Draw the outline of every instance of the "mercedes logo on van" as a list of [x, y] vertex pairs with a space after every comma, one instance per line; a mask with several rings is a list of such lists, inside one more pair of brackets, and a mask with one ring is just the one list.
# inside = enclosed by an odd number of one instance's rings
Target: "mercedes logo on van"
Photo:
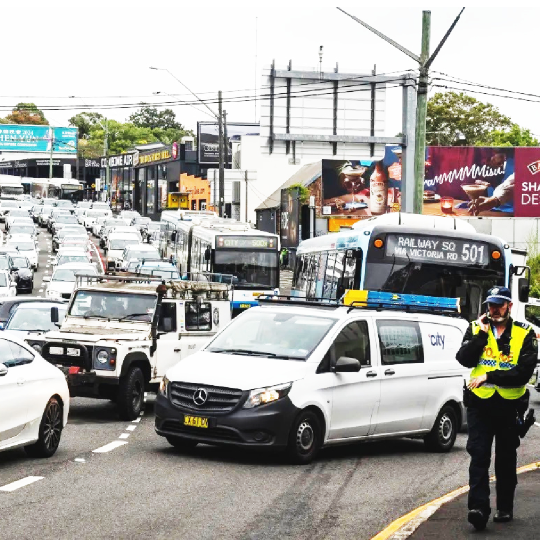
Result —
[[202, 388], [200, 388], [195, 391], [193, 398], [193, 402], [198, 406], [202, 406], [206, 402], [208, 398], [208, 394], [206, 390]]

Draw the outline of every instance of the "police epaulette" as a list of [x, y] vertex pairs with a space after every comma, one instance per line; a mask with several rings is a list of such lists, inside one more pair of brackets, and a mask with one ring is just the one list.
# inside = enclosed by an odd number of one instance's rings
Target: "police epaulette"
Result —
[[515, 321], [514, 322], [515, 325], [527, 330], [531, 328], [531, 326], [529, 324], [521, 322]]

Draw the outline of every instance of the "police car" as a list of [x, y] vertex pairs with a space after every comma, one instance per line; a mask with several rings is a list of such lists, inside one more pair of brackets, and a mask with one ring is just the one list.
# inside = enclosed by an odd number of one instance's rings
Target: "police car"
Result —
[[286, 450], [294, 463], [310, 463], [322, 447], [356, 441], [401, 437], [422, 437], [428, 448], [437, 452], [449, 452], [465, 419], [462, 398], [463, 383], [470, 373], [454, 359], [468, 324], [465, 319], [437, 314], [456, 310], [457, 299], [432, 299], [422, 306], [408, 295], [395, 295], [388, 293], [366, 293], [363, 301], [350, 306], [337, 304], [317, 304], [301, 301], [268, 300], [238, 316], [202, 350], [180, 362], [165, 374], [156, 402], [155, 431], [176, 448], [189, 448], [201, 443]]

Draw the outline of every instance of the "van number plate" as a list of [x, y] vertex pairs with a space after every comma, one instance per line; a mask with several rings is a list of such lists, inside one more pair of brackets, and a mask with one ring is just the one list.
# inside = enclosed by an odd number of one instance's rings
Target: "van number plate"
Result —
[[184, 416], [184, 425], [187, 426], [199, 428], [207, 428], [209, 427], [209, 423], [208, 418], [199, 417], [191, 416]]

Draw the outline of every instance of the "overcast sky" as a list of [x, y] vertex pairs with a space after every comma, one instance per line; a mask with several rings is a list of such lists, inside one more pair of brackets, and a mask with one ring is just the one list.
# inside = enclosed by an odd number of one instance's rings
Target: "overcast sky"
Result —
[[[323, 71], [332, 71], [337, 63], [341, 72], [369, 73], [376, 63], [378, 73], [393, 73], [417, 68], [414, 61], [337, 10], [336, 5], [357, 16], [417, 54], [420, 50], [422, 9], [430, 9], [432, 17], [431, 50], [435, 47], [458, 13], [461, 5], [445, 1], [445, 7], [414, 2], [370, 2], [367, 8], [362, 1], [275, 1], [271, 2], [241, 1], [228, 2], [209, 0], [202, 2], [117, 0], [33, 1], [1, 2], [2, 39], [0, 107], [12, 106], [19, 101], [33, 101], [39, 105], [70, 105], [84, 109], [85, 105], [127, 104], [192, 98], [168, 72], [149, 70], [150, 66], [166, 68], [203, 99], [213, 98], [221, 88], [226, 96], [254, 96], [256, 87], [261, 94], [261, 70], [275, 59], [277, 67], [285, 67], [291, 59], [294, 67], [319, 69], [319, 45], [324, 46]], [[431, 77], [439, 77], [436, 71], [480, 84], [526, 93], [540, 94], [538, 54], [540, 27], [540, 7], [519, 7], [514, 3], [494, 1], [487, 5], [470, 3], [433, 65]], [[540, 137], [540, 97], [534, 103], [470, 93], [476, 98], [494, 103], [505, 114]], [[386, 133], [394, 136], [401, 128], [401, 93], [394, 89], [387, 92]], [[258, 121], [258, 110], [254, 101], [225, 104], [229, 121]], [[179, 106], [173, 108], [183, 125], [195, 130], [197, 121], [210, 119], [202, 107]], [[69, 117], [81, 111], [48, 111], [46, 115], [52, 125], [66, 125]], [[117, 109], [101, 112], [120, 121], [126, 121], [131, 109]], [[480, 91], [501, 93], [496, 91], [475, 87]]]

